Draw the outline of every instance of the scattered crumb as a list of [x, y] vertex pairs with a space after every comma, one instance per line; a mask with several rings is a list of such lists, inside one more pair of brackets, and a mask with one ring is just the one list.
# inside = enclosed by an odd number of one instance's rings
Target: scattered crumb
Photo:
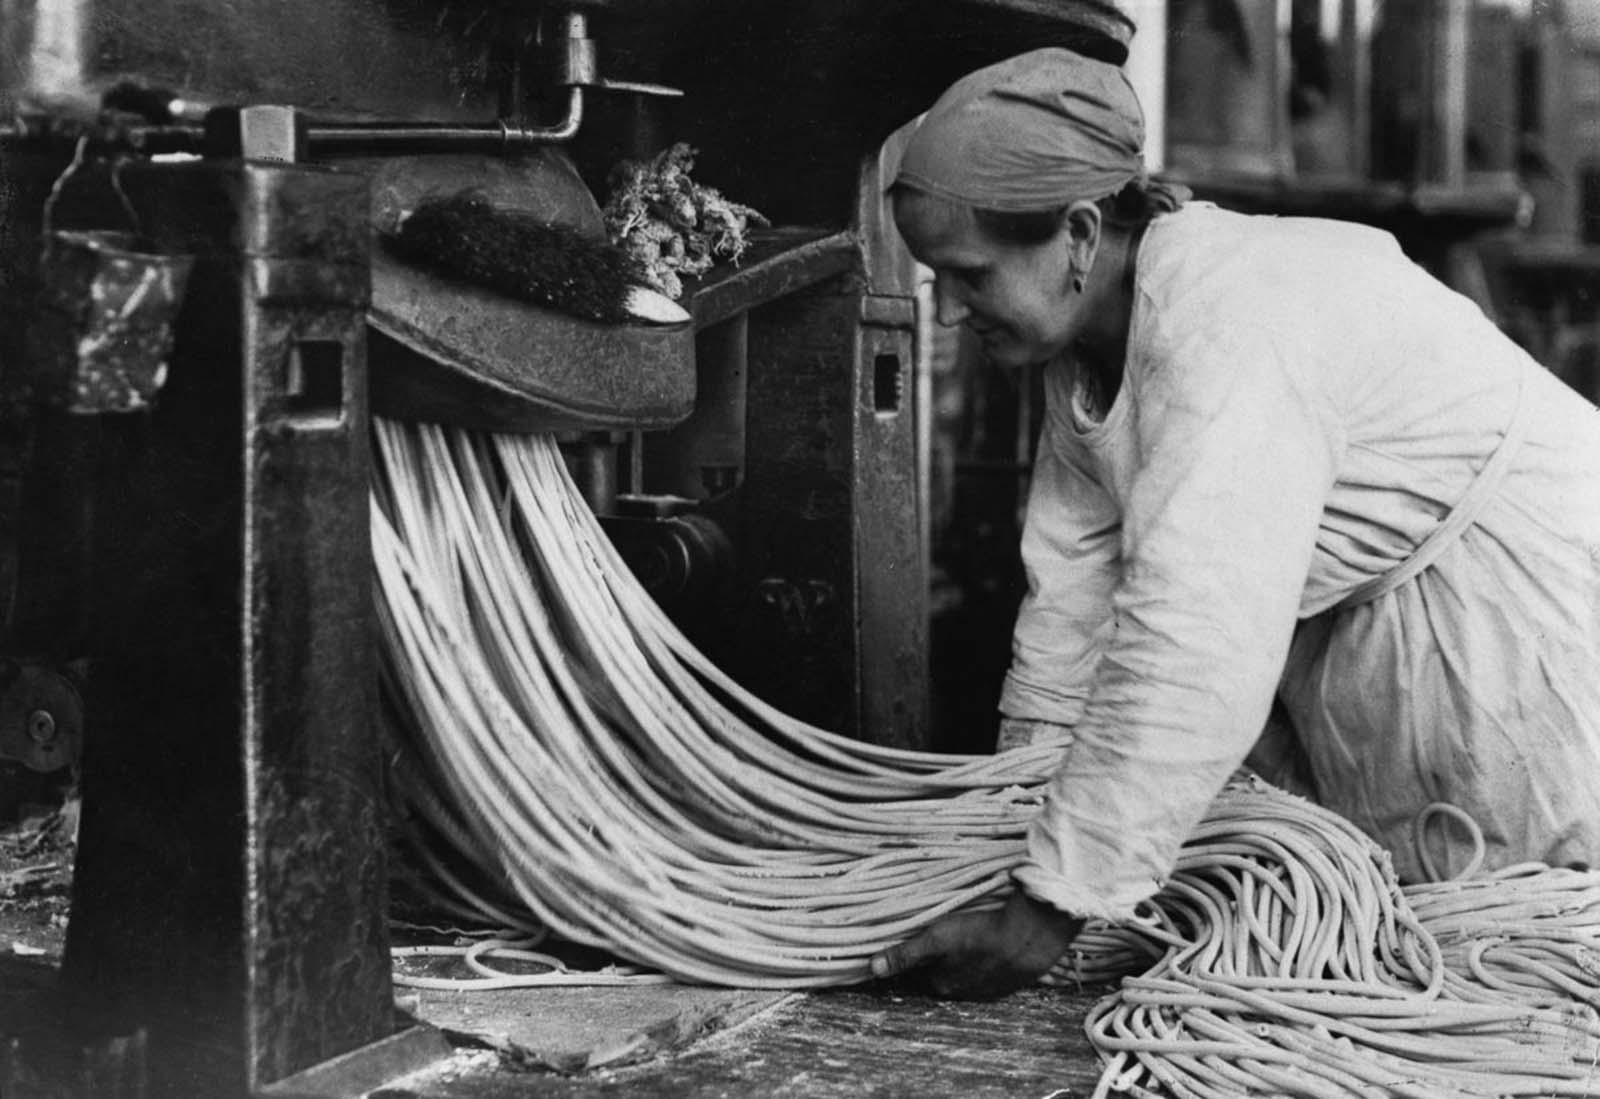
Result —
[[16, 820], [0, 825], [0, 932], [10, 944], [8, 952], [17, 957], [59, 956], [69, 915], [72, 872], [75, 855], [80, 798], [72, 792], [57, 806], [23, 806]]

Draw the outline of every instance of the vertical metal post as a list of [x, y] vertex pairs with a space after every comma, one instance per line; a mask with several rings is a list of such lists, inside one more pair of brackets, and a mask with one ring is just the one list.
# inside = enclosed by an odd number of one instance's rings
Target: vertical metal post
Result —
[[1350, 126], [1349, 151], [1350, 174], [1354, 179], [1367, 180], [1371, 173], [1372, 114], [1371, 109], [1373, 0], [1343, 0], [1340, 4], [1339, 40], [1342, 78], [1339, 83], [1340, 104]]
[[855, 436], [852, 484], [854, 560], [857, 579], [856, 645], [861, 689], [858, 721], [863, 737], [877, 743], [912, 748], [925, 747], [929, 727], [927, 687], [928, 637], [928, 579], [922, 541], [924, 498], [919, 474], [916, 431], [916, 390], [913, 383], [916, 313], [913, 297], [868, 295], [861, 298], [861, 324], [857, 335]]
[[843, 286], [830, 283], [766, 304], [749, 314], [743, 501], [733, 530], [738, 562], [737, 587], [744, 597], [726, 619], [726, 637], [714, 654], [728, 671], [762, 698], [793, 716], [847, 735], [873, 740], [874, 731], [859, 728], [859, 675], [856, 596], [854, 424], [857, 395], [859, 296]]
[[742, 312], [696, 333], [696, 399], [694, 412], [683, 423], [670, 430], [644, 437], [645, 491], [680, 495], [701, 501], [737, 488], [744, 467], [748, 377], [747, 360], [749, 314]]
[[[79, 1025], [116, 1033], [149, 1032], [150, 1096], [273, 1094], [290, 1077], [294, 1094], [339, 1094], [370, 1087], [440, 1051], [396, 1039], [389, 971], [380, 758], [374, 730], [367, 511], [368, 437], [364, 352], [368, 238], [364, 176], [281, 164], [208, 162], [129, 169], [124, 183], [161, 244], [198, 255], [165, 389], [154, 412], [108, 423], [102, 511], [96, 516], [93, 691], [84, 761], [84, 808], [63, 979], [79, 1008]], [[337, 1084], [318, 1068], [335, 1058], [343, 1063]]]
[[1465, 184], [1466, 107], [1466, 70], [1469, 56], [1471, 0], [1435, 0], [1432, 10], [1429, 69], [1430, 114], [1432, 127], [1426, 138], [1425, 182], [1451, 189], [1459, 189]]

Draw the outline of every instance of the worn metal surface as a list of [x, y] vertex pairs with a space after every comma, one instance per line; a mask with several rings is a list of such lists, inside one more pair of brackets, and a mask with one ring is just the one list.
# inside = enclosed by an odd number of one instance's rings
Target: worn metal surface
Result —
[[85, 1025], [122, 1033], [149, 1027], [151, 1096], [239, 1095], [392, 1033], [378, 752], [373, 730], [367, 509], [368, 469], [364, 360], [368, 191], [363, 177], [288, 166], [197, 164], [142, 167], [125, 180], [149, 230], [164, 245], [200, 255], [163, 400], [146, 418], [108, 420], [101, 509], [96, 516], [94, 686], [87, 731], [81, 842], [63, 974]]
[[610, 325], [588, 322], [403, 265], [380, 247], [373, 255], [373, 295], [385, 305], [371, 314], [372, 328], [386, 339], [374, 342], [374, 412], [395, 418], [439, 422], [485, 430], [522, 432], [609, 427], [659, 428], [675, 424], [691, 412], [694, 396], [694, 337], [691, 325]]
[[742, 684], [790, 715], [851, 736], [858, 731], [857, 620], [852, 496], [856, 297], [836, 282], [779, 300], [751, 312], [749, 322], [747, 414], [744, 481], [736, 497], [710, 513], [732, 512], [726, 523], [738, 551], [737, 578], [721, 630], [706, 639], [715, 658]]
[[750, 311], [835, 277], [859, 270], [862, 246], [856, 233], [782, 228], [753, 230], [748, 251], [737, 264], [720, 264], [700, 280], [690, 282], [686, 298], [696, 329], [696, 395], [693, 413], [671, 430], [651, 433], [641, 440], [650, 491], [702, 500], [726, 493], [739, 485], [745, 459], [749, 372], [747, 353]]
[[678, 496], [698, 501], [724, 494], [738, 485], [744, 467], [748, 384], [748, 313], [739, 313], [726, 320], [698, 328], [696, 336], [696, 399], [693, 413], [673, 429], [643, 435], [639, 442], [643, 467], [648, 467], [652, 493]]
[[[718, 613], [684, 614], [679, 621], [723, 668], [769, 703], [802, 720], [878, 743], [924, 747], [926, 723], [925, 568], [922, 561], [911, 386], [911, 329], [881, 322], [909, 319], [865, 293], [857, 278], [847, 275], [759, 303], [746, 315], [742, 480], [736, 490], [703, 501], [704, 513], [727, 530], [735, 548], [733, 579], [720, 594]], [[656, 486], [649, 460], [644, 467], [646, 491], [683, 491], [681, 479], [694, 463], [682, 459], [665, 467], [681, 481]], [[687, 439], [679, 444], [688, 454], [699, 454]]]
[[[214, 108], [207, 112], [197, 138], [207, 156], [299, 161], [378, 156], [474, 154], [510, 155], [570, 141], [580, 129], [584, 114], [584, 90], [575, 86], [565, 90], [566, 106], [558, 121], [540, 126], [514, 124], [500, 119], [472, 122], [448, 122], [395, 120], [326, 122], [295, 107], [272, 105]], [[147, 139], [143, 130], [129, 130], [130, 138]]]
[[199, 101], [217, 103], [279, 103], [312, 108], [326, 115], [456, 119], [492, 117], [496, 112], [491, 88], [497, 36], [508, 29], [496, 5], [448, 0], [7, 0], [0, 24], [0, 101], [22, 99], [53, 101], [95, 97], [101, 89], [128, 78]]
[[[586, 321], [423, 270], [396, 257], [379, 242], [372, 253], [372, 393], [374, 412], [397, 419], [431, 421], [485, 430], [523, 432], [623, 427], [662, 428], [679, 422], [692, 411], [695, 389], [694, 334], [690, 325], [610, 325]], [[403, 158], [352, 165], [371, 173], [374, 220], [379, 229], [388, 229], [425, 197], [478, 189], [497, 205], [600, 238], [604, 232], [597, 203], [564, 156], [549, 152], [502, 162], [483, 157]]]
[[372, 316], [372, 328], [381, 338], [373, 342], [374, 412], [398, 419], [436, 422], [491, 431], [521, 432], [624, 427], [657, 428], [673, 425], [689, 414], [694, 401], [693, 333], [689, 326], [602, 325], [508, 299], [487, 291], [400, 266], [384, 256], [373, 261], [374, 286], [398, 306], [393, 314]]
[[823, 233], [816, 230], [782, 228], [752, 231], [750, 252], [736, 264], [724, 264], [714, 269], [703, 282], [693, 288], [689, 304], [696, 326], [704, 330], [760, 305], [830, 278], [859, 268], [862, 244], [854, 232]]
[[928, 564], [924, 549], [914, 389], [915, 313], [912, 299], [868, 294], [860, 299], [861, 320], [856, 351], [853, 493], [855, 517], [855, 562], [859, 598], [857, 647], [862, 691], [859, 723], [862, 736], [877, 743], [927, 749], [931, 728], [928, 711]]

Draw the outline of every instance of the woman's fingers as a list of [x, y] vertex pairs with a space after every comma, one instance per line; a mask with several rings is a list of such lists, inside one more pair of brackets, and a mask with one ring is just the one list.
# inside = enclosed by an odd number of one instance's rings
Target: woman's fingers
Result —
[[915, 936], [874, 956], [869, 963], [872, 974], [881, 979], [921, 969], [933, 993], [941, 997], [983, 999], [998, 997], [1034, 983], [1052, 966], [1081, 928], [1083, 921], [1019, 893], [1013, 894], [1002, 908], [947, 916], [933, 923]]
[[938, 921], [912, 938], [879, 953], [870, 960], [870, 968], [874, 977], [880, 978], [891, 977], [915, 968], [944, 955], [948, 949], [946, 928], [948, 921]]

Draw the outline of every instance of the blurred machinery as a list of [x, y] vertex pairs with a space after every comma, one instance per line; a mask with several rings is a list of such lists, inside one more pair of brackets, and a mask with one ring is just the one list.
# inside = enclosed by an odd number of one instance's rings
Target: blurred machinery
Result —
[[[8, 595], [0, 750], [41, 769], [81, 765], [85, 804], [58, 1016], [84, 1095], [352, 1095], [438, 1055], [439, 1037], [394, 1017], [388, 972], [381, 767], [374, 731], [367, 513], [369, 411], [494, 430], [560, 432], [584, 493], [659, 599], [716, 660], [784, 710], [848, 734], [909, 747], [928, 744], [927, 576], [912, 274], [881, 214], [884, 142], [956, 75], [1004, 55], [1049, 42], [1121, 61], [1133, 25], [1103, 0], [805, 0], [799, 3], [455, 0], [11, 0], [0, 33], [0, 376], [8, 403], [0, 420], [0, 575]], [[703, 178], [772, 220], [740, 265], [715, 270], [683, 295], [691, 321], [670, 327], [592, 324], [440, 280], [400, 265], [375, 242], [371, 222], [417, 162], [525, 196], [554, 220], [591, 229], [610, 166], [681, 140], [700, 149]], [[12, 1034], [0, 1089], [22, 1096], [50, 1066], [50, 1035]]]

